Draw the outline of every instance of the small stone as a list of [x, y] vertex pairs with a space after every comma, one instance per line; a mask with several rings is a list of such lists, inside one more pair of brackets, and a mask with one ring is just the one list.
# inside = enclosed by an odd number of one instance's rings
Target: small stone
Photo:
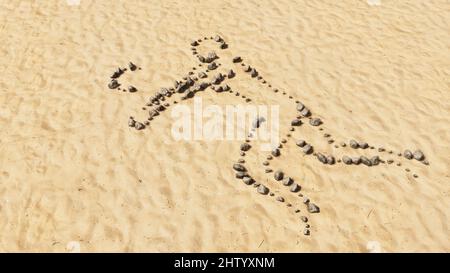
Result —
[[317, 118], [312, 118], [312, 120], [311, 118], [309, 122], [310, 124], [310, 125], [314, 126], [318, 126], [322, 124], [322, 123], [321, 119]]
[[316, 156], [319, 161], [324, 164], [327, 164], [327, 160], [326, 156], [320, 153], [319, 152]]
[[292, 184], [293, 183], [293, 179], [290, 177], [285, 177], [282, 181], [282, 183], [284, 186], [288, 186]]
[[252, 69], [250, 75], [251, 73], [251, 77], [256, 77], [258, 75], [258, 71], [257, 73], [256, 69], [252, 68], [254, 69]]
[[235, 58], [234, 56], [232, 60], [233, 62], [234, 63], [238, 63], [242, 61], [242, 60], [240, 56], [235, 56]]
[[272, 192], [268, 195], [272, 196], [276, 195]]
[[364, 142], [359, 142], [359, 147], [363, 149], [367, 149], [369, 147], [368, 143]]
[[310, 230], [308, 229], [304, 229], [303, 233], [305, 236], [309, 236], [310, 234]]
[[298, 213], [301, 211], [298, 209], [297, 209], [293, 212]]
[[418, 161], [422, 161], [425, 157], [422, 151], [418, 150], [416, 150], [413, 154], [414, 159], [416, 159]]
[[379, 147], [378, 150], [378, 152], [384, 152], [385, 150], [383, 147]]
[[228, 79], [229, 78], [233, 78], [235, 76], [235, 72], [231, 69], [230, 69], [227, 74]]
[[129, 92], [132, 93], [137, 92], [137, 88], [136, 88], [133, 86], [129, 86], [128, 89]]
[[248, 177], [248, 174], [245, 172], [238, 171], [237, 173], [236, 171], [235, 177], [239, 179], [243, 179], [244, 177]]
[[235, 171], [242, 172], [246, 172], [246, 168], [241, 164], [236, 164], [238, 163], [234, 164], [233, 163], [233, 168]]
[[417, 174], [413, 174], [414, 179], [415, 178], [418, 178], [418, 175]]
[[268, 168], [266, 168], [265, 171], [265, 173], [271, 173], [272, 171], [272, 169]]
[[278, 148], [274, 148], [276, 149], [273, 149], [271, 153], [274, 157], [278, 157], [280, 154], [280, 150]]
[[372, 156], [370, 160], [372, 165], [374, 166], [379, 165], [380, 161], [380, 160], [379, 156]]
[[208, 64], [207, 68], [209, 69], [207, 70], [213, 70], [217, 68], [217, 64], [215, 62], [211, 62], [213, 63]]
[[262, 164], [265, 166], [268, 166], [269, 164], [269, 162], [268, 161], [264, 161]]
[[346, 143], [344, 142], [340, 142], [340, 146], [342, 147], [346, 147]]
[[252, 123], [252, 128], [256, 128], [255, 129], [260, 127], [261, 123], [266, 121], [267, 120], [263, 117], [256, 117]]
[[269, 193], [269, 189], [263, 185], [261, 185], [257, 188], [257, 192], [263, 195], [267, 195]]
[[361, 159], [361, 163], [367, 166], [372, 166], [372, 162], [366, 157], [365, 156], [361, 156], [360, 159]]
[[306, 154], [311, 154], [313, 151], [313, 147], [311, 145], [307, 144], [303, 147], [303, 152]]
[[359, 146], [358, 142], [357, 142], [354, 140], [350, 140], [349, 144], [351, 148], [355, 149], [359, 148]]
[[310, 116], [311, 113], [309, 109], [305, 107], [300, 113], [303, 117], [307, 117]]
[[129, 63], [129, 67], [131, 71], [135, 71], [137, 68], [137, 66], [131, 62]]
[[335, 158], [333, 156], [329, 155], [329, 157], [328, 155], [326, 159], [327, 163], [327, 164], [331, 165], [335, 164]]
[[228, 44], [224, 42], [221, 42], [219, 47], [222, 49], [224, 49], [228, 48]]
[[195, 40], [191, 42], [190, 45], [193, 46], [197, 46], [200, 44]]
[[413, 155], [411, 151], [409, 150], [405, 150], [403, 154], [404, 157], [410, 160], [413, 158]]
[[206, 78], [207, 76], [208, 75], [204, 72], [199, 72], [198, 75], [199, 78]]
[[135, 125], [136, 121], [132, 118], [130, 117], [128, 122], [128, 126], [131, 127], [135, 127]]
[[248, 151], [251, 147], [251, 145], [247, 143], [243, 143], [242, 145], [241, 143], [240, 150], [246, 152], [244, 151]]
[[296, 192], [300, 191], [300, 187], [301, 188], [297, 183], [293, 183], [290, 188], [290, 191], [295, 193]]
[[[304, 204], [308, 204], [310, 201], [308, 197], [304, 196], [303, 198], [303, 202]], [[300, 194], [299, 195], [300, 197]]]
[[301, 216], [300, 218], [302, 222], [307, 223], [308, 222], [308, 218], [305, 216]]
[[279, 196], [276, 198], [276, 201], [282, 202], [286, 201], [285, 200], [283, 197]]
[[217, 42], [222, 42], [223, 41], [221, 37], [218, 35], [217, 34], [214, 38], [214, 41]]
[[245, 66], [244, 71], [244, 72], [248, 72], [252, 71], [252, 69], [249, 65]]
[[308, 212], [311, 213], [316, 213], [320, 212], [320, 208], [316, 205], [314, 203], [310, 203], [310, 201], [307, 205]]
[[343, 156], [342, 158], [342, 162], [343, 162], [347, 165], [351, 165], [352, 163], [352, 159], [348, 156]]
[[390, 159], [389, 160], [388, 158], [387, 163], [390, 164], [394, 163], [394, 160]]
[[253, 184], [255, 182], [254, 179], [248, 176], [244, 177], [243, 176], [243, 180], [244, 184], [249, 185]]
[[120, 85], [117, 80], [112, 80], [108, 85], [109, 88], [111, 89], [115, 89], [119, 87]]
[[245, 160], [241, 158], [242, 159], [238, 159], [238, 163], [242, 163], [241, 164], [245, 163]]
[[268, 160], [272, 160], [273, 159], [272, 155], [268, 155], [266, 159]]
[[283, 179], [284, 175], [285, 174], [281, 171], [279, 170], [275, 172], [274, 175], [274, 179], [277, 181], [279, 181]]
[[304, 147], [306, 145], [306, 141], [304, 140], [298, 140], [296, 143], [296, 145], [300, 147]]
[[135, 129], [139, 130], [143, 130], [145, 127], [145, 125], [144, 124], [140, 122], [136, 122], [135, 125]]
[[303, 122], [299, 119], [295, 119], [291, 121], [291, 126], [300, 126], [302, 123]]
[[361, 158], [359, 157], [353, 157], [352, 159], [352, 163], [356, 165], [359, 165], [361, 162]]
[[298, 102], [296, 107], [297, 111], [301, 112], [305, 107], [301, 102]]

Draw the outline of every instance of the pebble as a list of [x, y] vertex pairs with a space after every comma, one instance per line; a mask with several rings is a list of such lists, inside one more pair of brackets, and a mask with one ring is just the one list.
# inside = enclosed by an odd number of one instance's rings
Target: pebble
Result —
[[313, 147], [311, 145], [307, 144], [303, 147], [303, 152], [306, 154], [311, 154], [313, 151]]
[[273, 171], [272, 170], [271, 168], [266, 168], [265, 171], [265, 173], [269, 173]]
[[235, 72], [231, 69], [230, 69], [227, 74], [228, 79], [229, 78], [233, 78], [235, 76]]
[[367, 149], [369, 147], [368, 143], [364, 142], [359, 142], [359, 147], [363, 149]]
[[234, 165], [233, 163], [233, 168], [235, 171], [242, 172], [246, 172], [246, 170], [245, 166], [244, 166], [241, 164], [235, 163]]
[[380, 161], [380, 160], [379, 156], [372, 156], [370, 160], [372, 165], [374, 166], [379, 165]]
[[291, 121], [291, 126], [300, 126], [302, 123], [303, 122], [299, 119], [295, 119]]
[[242, 159], [238, 159], [238, 163], [242, 163], [241, 164], [245, 163], [245, 160], [241, 158]]
[[265, 195], [269, 193], [269, 189], [263, 185], [261, 185], [257, 188], [257, 192], [261, 194]]
[[243, 179], [243, 178], [248, 176], [249, 175], [245, 172], [238, 171], [237, 173], [236, 171], [235, 177], [239, 179]]
[[352, 163], [352, 159], [348, 156], [343, 156], [342, 158], [342, 162], [343, 162], [347, 165], [353, 164]]
[[389, 160], [388, 158], [387, 163], [390, 164], [394, 163], [394, 160], [390, 159]]
[[208, 64], [207, 68], [209, 69], [207, 70], [213, 70], [217, 68], [217, 64], [215, 62], [211, 62], [213, 63]]
[[352, 159], [352, 163], [356, 165], [359, 165], [361, 162], [361, 158], [359, 157], [353, 157]]
[[128, 122], [128, 126], [131, 127], [135, 127], [135, 125], [136, 121], [131, 117], [130, 117]]
[[274, 179], [277, 181], [279, 181], [283, 179], [284, 175], [285, 174], [281, 171], [279, 170], [275, 172], [274, 175]]
[[283, 197], [279, 196], [275, 199], [280, 202], [284, 202], [285, 200]]
[[305, 236], [309, 236], [310, 234], [310, 230], [308, 229], [304, 229], [303, 233]]
[[234, 63], [238, 63], [242, 61], [242, 58], [239, 56], [235, 56], [235, 58], [234, 56], [232, 60], [233, 62]]
[[253, 120], [252, 124], [252, 128], [256, 128], [255, 129], [260, 127], [261, 123], [266, 121], [267, 120], [263, 117], [257, 117]]
[[345, 142], [341, 142], [340, 145], [342, 147], [346, 147], [346, 143]]
[[207, 76], [208, 75], [204, 72], [199, 72], [198, 75], [199, 78], [206, 78]]
[[200, 44], [195, 40], [191, 42], [190, 45], [193, 46], [197, 46]]
[[303, 202], [304, 204], [308, 204], [310, 201], [310, 199], [308, 197], [304, 196], [303, 198]]
[[300, 187], [297, 183], [293, 183], [290, 188], [291, 193], [292, 192], [296, 192], [300, 191]]
[[253, 184], [254, 183], [254, 179], [248, 176], [244, 177], [243, 176], [243, 180], [244, 184], [249, 185]]
[[351, 148], [356, 149], [359, 147], [358, 141], [357, 143], [355, 140], [350, 140], [349, 144]]
[[137, 68], [137, 66], [131, 62], [129, 63], [129, 67], [131, 71], [135, 71]]
[[142, 130], [146, 127], [145, 126], [144, 124], [140, 122], [136, 122], [135, 124], [135, 128], [138, 130]]
[[316, 205], [313, 203], [308, 202], [307, 207], [309, 213], [318, 213], [320, 212], [320, 208]]
[[111, 89], [115, 89], [119, 87], [120, 85], [117, 80], [112, 80], [108, 85], [109, 88]]
[[250, 77], [256, 77], [258, 75], [258, 71], [257, 73], [256, 69], [253, 68], [251, 71], [250, 75], [252, 76]]
[[286, 178], [282, 179], [282, 183], [284, 186], [288, 186], [292, 184], [293, 183], [293, 179], [290, 177], [284, 177]]
[[296, 143], [296, 145], [300, 147], [304, 147], [306, 145], [306, 141], [304, 140], [298, 140]]
[[417, 161], [422, 161], [425, 157], [422, 151], [418, 150], [416, 150], [413, 154], [414, 159], [419, 160]]
[[264, 161], [262, 164], [265, 166], [268, 166], [269, 164], [269, 162], [268, 161]]
[[372, 162], [366, 157], [365, 156], [361, 156], [360, 159], [361, 159], [361, 163], [367, 166], [372, 166]]
[[308, 218], [305, 216], [301, 216], [300, 218], [302, 222], [307, 223], [308, 222]]
[[312, 120], [311, 118], [309, 122], [310, 124], [310, 125], [314, 126], [318, 126], [322, 124], [322, 123], [321, 119], [317, 118], [312, 118]]
[[300, 113], [303, 117], [307, 117], [310, 116], [311, 113], [309, 109], [305, 107]]
[[333, 156], [329, 155], [329, 157], [328, 155], [326, 159], [327, 163], [327, 164], [331, 165], [335, 164], [335, 158]]
[[403, 154], [404, 157], [410, 160], [413, 158], [413, 155], [411, 151], [409, 150], [405, 150]]
[[298, 102], [296, 107], [297, 111], [301, 112], [305, 107], [304, 104], [303, 104], [300, 102]]
[[277, 148], [276, 148], [272, 150], [271, 153], [274, 157], [278, 157], [280, 154], [280, 150]]
[[268, 155], [266, 159], [268, 160], [272, 160], [273, 159], [272, 155]]
[[222, 42], [223, 41], [221, 37], [218, 35], [217, 34], [214, 38], [214, 41], [217, 42]]
[[244, 151], [248, 151], [251, 147], [251, 145], [247, 143], [242, 143], [240, 146], [240, 150], [246, 152]]
[[137, 88], [136, 88], [133, 86], [129, 86], [128, 89], [129, 92], [132, 93], [137, 92]]

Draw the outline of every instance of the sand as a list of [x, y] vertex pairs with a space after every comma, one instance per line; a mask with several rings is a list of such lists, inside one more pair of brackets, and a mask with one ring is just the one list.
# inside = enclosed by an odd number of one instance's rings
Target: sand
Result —
[[[172, 252], [176, 251], [215, 252], [413, 252], [450, 252], [450, 112], [449, 5], [447, 1], [353, 1], [193, 1], [189, 4], [173, 1], [106, 1], [100, 0], [62, 1], [13, 1], [1, 1], [0, 18], [0, 74], [0, 251], [5, 252]], [[399, 152], [406, 148], [423, 150], [430, 163], [429, 167], [415, 161], [405, 161], [402, 166], [384, 165], [371, 168], [357, 166], [323, 165], [314, 158], [304, 156], [288, 145], [284, 159], [273, 163], [273, 168], [282, 167], [301, 183], [305, 193], [320, 206], [321, 212], [310, 217], [311, 235], [304, 236], [301, 221], [286, 205], [261, 195], [235, 179], [231, 167], [237, 158], [240, 141], [176, 141], [171, 138], [171, 115], [161, 115], [148, 130], [137, 131], [127, 126], [128, 116], [144, 117], [141, 108], [151, 94], [181, 77], [196, 63], [187, 44], [193, 39], [216, 34], [225, 38], [233, 51], [259, 70], [272, 84], [300, 99], [324, 120], [326, 129], [336, 139], [363, 139], [369, 143]], [[143, 70], [123, 76], [125, 81], [138, 87], [139, 92], [133, 94], [110, 91], [106, 83], [113, 70], [134, 61]], [[258, 103], [284, 103], [278, 97], [249, 81], [236, 82], [236, 88], [247, 91]], [[204, 95], [204, 103], [223, 105], [238, 103], [233, 96], [215, 96], [212, 92]], [[302, 131], [303, 137], [315, 141], [316, 148], [331, 149], [318, 132], [310, 129]], [[257, 177], [271, 186], [269, 176], [260, 173]], [[259, 168], [256, 155], [246, 163]], [[290, 115], [281, 115], [282, 122], [289, 121]]]

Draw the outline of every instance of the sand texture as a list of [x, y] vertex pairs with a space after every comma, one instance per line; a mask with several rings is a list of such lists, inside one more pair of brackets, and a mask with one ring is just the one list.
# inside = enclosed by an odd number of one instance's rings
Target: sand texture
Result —
[[[39, 1], [1, 0], [0, 19], [0, 203], [0, 252], [7, 252], [175, 252], [370, 252], [450, 252], [450, 5], [448, 1], [333, 1], [311, 0], [183, 1], [103, 0]], [[203, 56], [214, 49], [220, 57], [220, 66], [206, 78], [226, 69], [234, 69], [236, 77], [225, 81], [233, 91], [252, 99], [249, 103], [280, 106], [280, 139], [287, 138], [280, 155], [270, 161], [270, 169], [281, 169], [303, 188], [295, 194], [274, 179], [274, 173], [265, 173], [263, 163], [270, 152], [258, 152], [255, 146], [243, 157], [256, 182], [266, 185], [274, 195], [264, 195], [235, 177], [232, 167], [240, 157], [239, 148], [243, 141], [175, 141], [171, 134], [172, 120], [169, 108], [151, 121], [144, 130], [128, 127], [129, 116], [141, 121], [148, 117], [147, 101], [162, 87], [171, 87], [196, 66], [195, 74], [206, 69], [192, 53], [190, 41], [207, 37], [196, 47]], [[313, 154], [307, 155], [295, 144], [301, 138], [315, 147], [313, 151], [336, 156], [379, 156], [385, 162], [375, 166], [321, 163]], [[218, 93], [209, 88], [194, 96], [203, 98], [203, 104], [229, 105], [246, 104], [244, 99], [231, 93]], [[132, 93], [108, 89], [111, 74], [119, 67], [126, 67], [130, 60], [143, 70], [125, 72], [119, 79], [123, 87], [133, 84], [139, 91]], [[323, 124], [311, 127], [308, 118], [302, 118], [303, 124], [289, 133], [290, 122], [297, 115], [295, 99], [301, 101]], [[406, 149], [423, 151], [429, 164], [397, 155]], [[240, 64], [231, 61], [237, 54], [264, 78], [251, 77]], [[309, 213], [300, 192], [320, 207], [320, 213]], [[353, 149], [348, 145], [351, 139], [368, 142], [373, 149]], [[228, 49], [221, 49], [209, 38], [219, 34], [228, 44]], [[193, 100], [183, 100], [176, 94], [166, 101], [192, 106]], [[310, 235], [304, 235], [305, 225], [300, 216], [307, 216]], [[281, 195], [286, 202], [275, 201]]]

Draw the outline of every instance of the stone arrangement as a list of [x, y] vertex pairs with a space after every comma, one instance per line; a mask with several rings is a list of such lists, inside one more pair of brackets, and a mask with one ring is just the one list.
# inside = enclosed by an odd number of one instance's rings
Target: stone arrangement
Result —
[[[190, 44], [192, 53], [196, 58], [198, 62], [186, 76], [174, 81], [173, 86], [162, 88], [156, 92], [150, 97], [142, 109], [148, 112], [148, 118], [144, 121], [138, 121], [133, 117], [129, 117], [128, 126], [137, 130], [142, 130], [150, 126], [150, 122], [172, 105], [168, 101], [172, 97], [172, 104], [178, 103], [173, 97], [178, 96], [180, 100], [187, 100], [208, 89], [218, 93], [230, 93], [242, 98], [247, 104], [253, 100], [247, 96], [234, 91], [226, 82], [230, 79], [238, 76], [252, 79], [267, 87], [273, 92], [286, 97], [293, 102], [297, 115], [290, 123], [289, 131], [292, 132], [304, 126], [312, 126], [322, 132], [324, 122], [319, 118], [314, 116], [313, 112], [300, 101], [276, 88], [266, 81], [257, 69], [245, 63], [242, 57], [236, 56], [232, 58], [232, 64], [237, 67], [222, 69], [219, 55], [215, 52], [210, 52], [204, 55], [199, 54], [198, 50], [202, 43], [209, 42], [217, 43], [219, 51], [230, 48], [221, 36], [205, 37], [201, 39], [193, 40]], [[245, 155], [252, 150], [251, 133], [246, 141], [240, 145], [238, 150], [240, 158], [232, 166], [236, 179], [241, 180], [245, 185], [252, 186], [256, 189], [256, 193], [273, 198], [274, 201], [285, 204], [287, 208], [298, 214], [304, 211], [310, 214], [320, 213], [320, 208], [302, 193], [303, 189], [300, 184], [282, 170], [273, 171], [269, 166], [271, 161], [282, 159], [283, 144], [287, 143], [288, 139], [282, 139], [280, 144], [268, 154], [265, 161], [261, 164], [265, 174], [271, 176], [272, 183], [277, 183], [286, 188], [286, 194], [282, 196], [271, 191], [269, 183], [263, 184], [252, 177], [252, 173], [245, 165]], [[383, 147], [376, 148], [361, 140], [350, 139], [336, 144], [330, 133], [322, 134], [328, 144], [332, 145], [334, 151], [348, 146], [356, 151], [368, 149], [373, 151], [371, 157], [348, 155], [339, 156], [322, 152], [315, 151], [313, 144], [306, 140], [300, 139], [294, 140], [289, 132], [285, 135], [293, 141], [303, 155], [315, 157], [320, 163], [331, 166], [336, 165], [346, 166], [350, 165], [372, 167], [384, 164], [402, 166], [401, 160], [415, 160], [424, 164], [430, 164], [421, 150], [411, 151], [407, 149], [402, 152], [397, 152], [398, 159], [394, 160], [394, 151], [388, 151]], [[141, 68], [130, 62], [128, 68], [118, 68], [112, 75], [108, 87], [113, 90], [122, 88], [119, 79], [128, 69], [133, 72]], [[304, 214], [298, 217], [303, 227], [303, 235], [310, 236], [309, 218]], [[252, 123], [252, 131], [257, 130], [266, 119], [258, 116]], [[293, 198], [299, 198], [304, 206], [303, 210], [292, 205], [287, 201]], [[122, 91], [133, 93], [139, 91], [133, 85]], [[418, 178], [418, 174], [413, 174], [413, 178]], [[219, 68], [224, 71], [218, 73]], [[406, 173], [411, 170], [405, 169]]]

